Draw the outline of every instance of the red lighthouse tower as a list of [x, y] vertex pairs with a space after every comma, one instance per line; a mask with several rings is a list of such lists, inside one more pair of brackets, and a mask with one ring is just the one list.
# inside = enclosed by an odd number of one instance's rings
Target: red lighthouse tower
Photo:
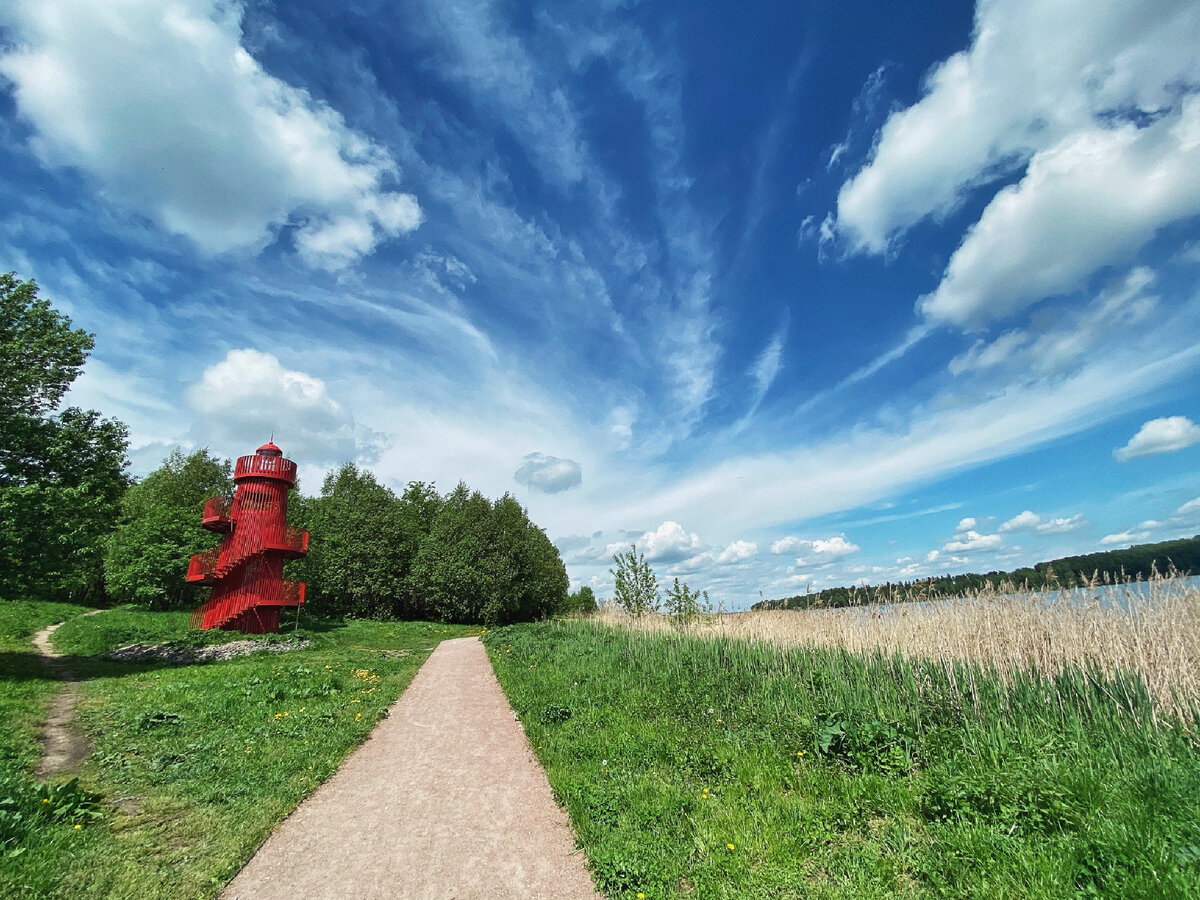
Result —
[[191, 557], [186, 581], [213, 585], [211, 599], [192, 613], [193, 628], [234, 630], [250, 633], [278, 632], [281, 608], [297, 608], [304, 603], [305, 583], [282, 580], [283, 561], [307, 554], [309, 533], [286, 525], [287, 493], [296, 481], [296, 464], [282, 456], [282, 451], [272, 441], [260, 447], [254, 455], [239, 457], [235, 469], [236, 492], [231, 505], [222, 497], [211, 498], [205, 503], [201, 527], [225, 535], [220, 545], [212, 550]]

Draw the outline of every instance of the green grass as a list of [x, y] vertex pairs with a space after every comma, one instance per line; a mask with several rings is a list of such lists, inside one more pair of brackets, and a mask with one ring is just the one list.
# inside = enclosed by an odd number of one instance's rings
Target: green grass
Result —
[[498, 676], [573, 823], [600, 887], [614, 900], [625, 898], [987, 897], [1200, 897], [1200, 757], [1193, 735], [1177, 720], [1153, 721], [1151, 701], [1136, 677], [1073, 671], [1052, 680], [1015, 672], [1007, 683], [992, 671], [817, 649], [778, 650], [731, 640], [636, 634], [582, 621], [501, 628], [484, 637]]
[[45, 627], [86, 612], [88, 608], [70, 604], [10, 601], [0, 601], [0, 723], [0, 765], [32, 770], [38, 755], [37, 735], [53, 696], [60, 686], [58, 682], [47, 676], [32, 642], [33, 636]]
[[[9, 749], [0, 769], [0, 897], [194, 898], [212, 896], [226, 883], [278, 822], [309, 792], [334, 772], [349, 750], [361, 742], [441, 639], [475, 632], [468, 628], [421, 623], [307, 622], [297, 635], [312, 644], [282, 653], [262, 652], [226, 661], [179, 665], [158, 663], [120, 664], [102, 659], [105, 651], [131, 642], [194, 644], [243, 638], [236, 634], [189, 634], [186, 613], [156, 613], [119, 609], [69, 620], [56, 634], [55, 646], [85, 678], [77, 715], [93, 746], [78, 783], [56, 778], [51, 786], [36, 783], [31, 774], [36, 754], [36, 714], [0, 728], [0, 745]], [[27, 640], [33, 626], [5, 626], [3, 704], [14, 686], [36, 694], [41, 716], [56, 684], [47, 682]], [[79, 607], [2, 604], [0, 621], [41, 622], [80, 612]], [[287, 634], [256, 638], [266, 644], [291, 641]]]

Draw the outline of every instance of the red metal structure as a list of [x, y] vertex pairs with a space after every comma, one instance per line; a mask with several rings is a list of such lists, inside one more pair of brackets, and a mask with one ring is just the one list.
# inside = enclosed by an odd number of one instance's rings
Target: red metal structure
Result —
[[309, 532], [286, 525], [287, 493], [296, 481], [296, 464], [282, 456], [282, 451], [271, 441], [257, 449], [256, 454], [238, 458], [234, 478], [236, 489], [232, 504], [218, 496], [205, 501], [201, 526], [225, 536], [216, 549], [191, 556], [186, 581], [212, 585], [212, 598], [192, 613], [192, 626], [204, 629], [218, 628], [249, 633], [278, 632], [280, 609], [297, 608], [304, 603], [305, 583], [283, 581], [282, 562], [308, 553]]

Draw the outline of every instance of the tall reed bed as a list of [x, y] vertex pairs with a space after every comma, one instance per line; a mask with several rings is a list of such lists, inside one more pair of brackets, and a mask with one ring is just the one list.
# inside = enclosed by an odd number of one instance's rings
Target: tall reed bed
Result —
[[865, 642], [851, 648], [737, 627], [738, 617], [723, 617], [690, 633], [644, 617], [634, 629], [587, 621], [511, 626], [484, 637], [497, 673], [576, 828], [599, 884], [609, 897], [776, 897], [951, 896], [955, 897], [1200, 896], [1200, 758], [1193, 729], [1172, 709], [1160, 708], [1137, 673], [1062, 662], [1055, 672], [1024, 661], [1000, 673], [990, 656], [983, 661], [912, 653]]
[[[729, 638], [779, 647], [836, 647], [855, 653], [877, 653], [938, 661], [952, 678], [958, 664], [969, 663], [994, 669], [1016, 688], [1032, 673], [1058, 677], [1063, 684], [1082, 678], [1108, 677], [1114, 689], [1126, 693], [1130, 708], [1139, 708], [1139, 697], [1146, 693], [1156, 702], [1147, 712], [1152, 718], [1165, 711], [1200, 722], [1200, 588], [1178, 577], [1157, 577], [1124, 590], [1096, 584], [1056, 592], [1027, 590], [1012, 584], [959, 597], [925, 596], [914, 602], [845, 608], [752, 612], [703, 617], [685, 627], [692, 635]], [[627, 617], [610, 608], [600, 614], [603, 623], [652, 632], [676, 630], [668, 616]]]

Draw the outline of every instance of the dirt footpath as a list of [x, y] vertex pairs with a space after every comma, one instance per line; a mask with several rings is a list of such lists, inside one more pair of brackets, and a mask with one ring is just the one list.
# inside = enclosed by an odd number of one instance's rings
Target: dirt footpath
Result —
[[555, 805], [547, 779], [532, 753], [476, 637], [441, 642], [370, 738], [349, 756], [341, 768], [280, 825], [220, 896], [226, 900], [318, 898], [480, 898], [484, 900], [597, 898], [582, 853], [574, 850], [573, 836], [565, 812]]
[[[38, 778], [45, 778], [76, 769], [91, 750], [86, 738], [75, 722], [75, 711], [80, 695], [80, 689], [76, 673], [64, 664], [61, 655], [53, 647], [51, 637], [63, 622], [44, 628], [34, 636], [33, 642], [48, 670], [64, 683], [64, 688], [54, 697], [41, 733], [42, 754], [34, 772]], [[83, 615], [95, 615], [101, 611], [95, 610]]]

